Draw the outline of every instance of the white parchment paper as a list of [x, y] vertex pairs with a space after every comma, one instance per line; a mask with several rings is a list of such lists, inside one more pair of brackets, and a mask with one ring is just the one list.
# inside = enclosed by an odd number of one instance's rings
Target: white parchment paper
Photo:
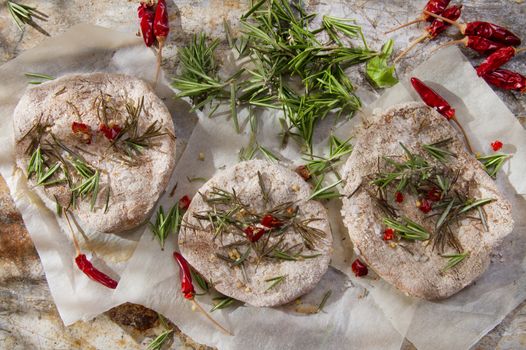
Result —
[[[419, 349], [467, 349], [493, 328], [526, 297], [526, 202], [521, 194], [526, 193], [526, 131], [493, 91], [476, 73], [472, 66], [457, 48], [450, 48], [439, 52], [414, 70], [411, 74], [426, 82], [449, 101], [456, 110], [458, 119], [464, 127], [476, 151], [483, 153], [493, 153], [490, 143], [497, 139], [505, 143], [502, 151], [514, 154], [498, 175], [497, 185], [511, 202], [515, 228], [495, 252], [489, 269], [472, 285], [446, 300], [433, 302], [408, 297], [383, 281], [370, 281], [369, 291], [394, 326]], [[369, 107], [370, 110], [387, 108], [395, 104], [420, 99], [410, 86], [409, 75]]]
[[[153, 52], [144, 47], [141, 40], [132, 34], [122, 33], [89, 25], [77, 25], [63, 35], [49, 39], [37, 47], [23, 53], [13, 60], [0, 67], [0, 119], [2, 126], [0, 130], [0, 172], [6, 181], [16, 205], [39, 254], [53, 298], [64, 324], [68, 325], [80, 319], [89, 319], [116, 305], [110, 296], [114, 291], [90, 280], [78, 270], [74, 262], [75, 253], [69, 232], [65, 228], [64, 222], [44, 206], [40, 199], [31, 191], [22, 172], [15, 167], [12, 113], [18, 101], [28, 86], [28, 79], [24, 76], [24, 72], [41, 73], [57, 77], [72, 73], [109, 72], [129, 74], [149, 81], [154, 77], [156, 60]], [[93, 262], [95, 266], [117, 279], [125, 267], [134, 250], [143, 228], [142, 227], [122, 235], [110, 235], [93, 232], [86, 232], [87, 240], [78, 235], [81, 244], [81, 248]], [[190, 108], [184, 103], [172, 100], [172, 92], [162, 79], [157, 89], [158, 95], [163, 98], [176, 120], [176, 127], [178, 155], [182, 154], [188, 136], [193, 128], [192, 116], [185, 112]]]
[[[232, 309], [214, 312], [214, 316], [235, 333], [235, 337], [224, 336], [199, 315], [191, 310], [188, 302], [181, 297], [178, 270], [171, 255], [175, 245], [175, 238], [170, 239], [163, 253], [147, 229], [122, 278], [114, 297], [119, 302], [130, 301], [146, 305], [166, 315], [196, 341], [226, 349], [273, 347], [297, 349], [314, 349], [327, 346], [337, 348], [378, 349], [399, 348], [404, 335], [420, 349], [465, 349], [478, 340], [524, 299], [524, 264], [526, 240], [522, 238], [525, 226], [521, 215], [526, 208], [522, 196], [516, 194], [525, 186], [519, 175], [523, 172], [524, 143], [526, 138], [522, 127], [488, 86], [476, 76], [473, 69], [457, 48], [450, 48], [440, 52], [415, 70], [412, 76], [418, 76], [446, 97], [451, 102], [476, 149], [489, 154], [491, 142], [498, 138], [506, 144], [503, 151], [513, 153], [513, 158], [499, 175], [499, 186], [513, 203], [516, 228], [496, 254], [490, 269], [472, 286], [445, 301], [430, 302], [408, 297], [370, 273], [367, 278], [355, 279], [351, 272], [352, 251], [339, 215], [340, 201], [333, 201], [328, 204], [331, 215], [331, 225], [335, 239], [335, 251], [331, 265], [343, 274], [332, 268], [313, 293], [302, 298], [302, 302], [320, 299], [327, 287], [336, 291], [331, 297], [325, 313], [301, 317], [289, 307], [258, 309], [244, 306]], [[165, 197], [161, 202], [170, 207], [183, 194], [193, 195], [202, 183], [186, 181], [187, 176], [210, 178], [216, 170], [237, 163], [239, 148], [248, 144], [248, 133], [236, 134], [225, 116], [213, 119], [201, 118], [175, 171], [179, 184], [174, 198]], [[384, 109], [395, 104], [419, 99], [408, 83], [409, 77], [404, 77], [401, 83], [389, 90], [377, 101], [348, 123], [324, 126], [343, 139], [360, 132], [359, 119], [367, 119], [374, 108]], [[264, 112], [259, 127], [258, 141], [275, 152], [285, 164], [301, 163], [301, 152], [292, 141], [284, 151], [279, 148], [278, 125], [271, 112]], [[202, 304], [213, 307], [209, 297], [199, 297]], [[317, 155], [323, 152], [325, 141], [316, 144]], [[391, 324], [386, 323], [378, 311], [390, 320]], [[149, 285], [147, 290], [136, 286]]]

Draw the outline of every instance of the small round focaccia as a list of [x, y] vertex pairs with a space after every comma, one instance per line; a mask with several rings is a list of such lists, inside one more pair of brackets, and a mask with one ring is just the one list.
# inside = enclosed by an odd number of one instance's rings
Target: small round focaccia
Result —
[[14, 112], [14, 122], [17, 165], [25, 171], [31, 185], [50, 209], [55, 210], [57, 203], [64, 208], [68, 208], [78, 217], [83, 228], [88, 231], [115, 233], [134, 228], [146, 220], [168, 181], [174, 168], [176, 147], [173, 122], [169, 111], [146, 82], [126, 75], [97, 73], [66, 76], [28, 89], [19, 102]]
[[[353, 152], [344, 167], [343, 174], [345, 182], [342, 212], [343, 219], [356, 250], [364, 261], [382, 278], [409, 295], [432, 300], [449, 297], [471, 283], [485, 271], [489, 264], [491, 252], [513, 228], [510, 204], [497, 189], [495, 182], [485, 171], [478, 160], [468, 153], [457, 132], [445, 118], [432, 109], [420, 103], [410, 103], [391, 108], [376, 118], [366, 129], [356, 142]], [[429, 166], [424, 175], [423, 185], [432, 187], [418, 196], [407, 188], [403, 191], [403, 198], [397, 199], [395, 184], [386, 186], [380, 199], [377, 185], [371, 184], [389, 172], [396, 173], [396, 169], [386, 159], [400, 163], [411, 160], [400, 144], [417, 157], [414, 164], [424, 159], [429, 165], [437, 164], [435, 169], [443, 169], [444, 165], [428, 153], [423, 146], [437, 144], [438, 147], [454, 154], [444, 159], [451, 180], [448, 186], [442, 180], [442, 186], [449, 187], [447, 200], [454, 199], [451, 209], [447, 212], [449, 202], [440, 202], [439, 181]], [[388, 226], [384, 220], [390, 216], [394, 210], [405, 225], [407, 217], [429, 232], [429, 239], [410, 240], [395, 233], [395, 237], [388, 237], [384, 241], [384, 234]], [[463, 215], [451, 216], [447, 213], [458, 213], [456, 206], [462, 205], [462, 209], [481, 198], [493, 200], [481, 207], [482, 213], [472, 210]], [[459, 253], [467, 256], [454, 266], [447, 266], [454, 261], [447, 257]], [[432, 203], [433, 212], [421, 207], [425, 203]], [[403, 168], [404, 174], [410, 174], [414, 169]], [[437, 230], [438, 221], [444, 215], [445, 219]], [[486, 228], [480, 219], [479, 215], [485, 216]], [[447, 242], [441, 251], [441, 242]], [[462, 195], [465, 200], [457, 200]]]
[[326, 272], [330, 261], [332, 238], [326, 210], [320, 203], [308, 199], [311, 191], [309, 186], [299, 175], [283, 166], [260, 160], [253, 160], [240, 163], [217, 174], [202, 187], [193, 199], [184, 217], [179, 237], [179, 244], [181, 252], [195, 269], [221, 293], [251, 305], [260, 307], [280, 305], [291, 301], [311, 290]]

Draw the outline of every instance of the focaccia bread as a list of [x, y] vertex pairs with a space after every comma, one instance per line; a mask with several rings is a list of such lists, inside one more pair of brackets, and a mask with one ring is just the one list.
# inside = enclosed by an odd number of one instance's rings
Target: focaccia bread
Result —
[[[378, 275], [402, 291], [410, 295], [427, 299], [445, 298], [457, 292], [471, 283], [485, 271], [490, 261], [490, 254], [503, 238], [512, 231], [513, 223], [510, 204], [497, 189], [495, 182], [486, 172], [474, 156], [468, 153], [456, 131], [445, 118], [432, 109], [420, 103], [411, 103], [393, 107], [376, 118], [366, 129], [357, 141], [353, 152], [343, 169], [345, 182], [342, 215], [350, 237], [358, 254]], [[389, 217], [405, 225], [409, 222], [406, 218], [419, 225], [429, 233], [429, 238], [409, 239], [398, 231], [385, 231], [391, 226], [384, 220]], [[399, 168], [411, 182], [422, 180], [416, 184], [417, 190], [395, 181], [380, 190], [379, 185], [387, 183], [387, 174], [396, 172], [394, 162], [407, 164], [411, 157], [409, 153], [413, 155], [416, 170]], [[424, 149], [424, 145], [434, 145], [445, 152], [445, 160], [439, 161]], [[469, 210], [470, 203], [487, 199], [492, 201]], [[444, 179], [451, 181], [449, 189], [444, 192], [441, 188]], [[456, 265], [453, 256], [464, 255]], [[397, 194], [398, 186], [406, 188]], [[443, 213], [452, 201], [450, 211]], [[442, 214], [445, 219], [438, 225]]]
[[[54, 210], [58, 207], [66, 208], [78, 217], [84, 230], [100, 232], [114, 233], [132, 229], [146, 220], [168, 181], [175, 165], [175, 142], [174, 127], [170, 112], [146, 82], [129, 76], [117, 74], [96, 73], [66, 76], [28, 89], [19, 102], [14, 112], [14, 122], [17, 166], [28, 175], [30, 184], [50, 209]], [[45, 178], [49, 171], [52, 175]]]
[[297, 174], [284, 166], [260, 160], [253, 160], [240, 163], [217, 174], [202, 187], [193, 199], [184, 217], [179, 237], [179, 244], [181, 252], [195, 269], [221, 293], [254, 306], [275, 306], [289, 302], [308, 292], [316, 285], [327, 270], [331, 255], [332, 238], [326, 210], [319, 202], [308, 200], [311, 191], [309, 185]]

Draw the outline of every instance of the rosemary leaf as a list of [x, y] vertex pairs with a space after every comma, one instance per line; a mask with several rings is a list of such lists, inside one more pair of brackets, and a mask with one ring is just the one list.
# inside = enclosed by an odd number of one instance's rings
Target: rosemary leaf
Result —
[[447, 258], [448, 258], [448, 261], [446, 265], [442, 270], [442, 272], [444, 272], [454, 267], [460, 263], [470, 255], [470, 253], [468, 252], [465, 252], [457, 254], [442, 255], [442, 257]]
[[328, 290], [324, 295], [315, 313], [322, 312], [325, 305], [332, 293], [332, 290]]
[[275, 278], [266, 279], [265, 282], [269, 282], [270, 284], [268, 288], [265, 290], [269, 290], [275, 287], [281, 283], [283, 282], [286, 277], [286, 275], [280, 275], [282, 276], [273, 277]]
[[216, 302], [216, 303], [212, 309], [211, 308], [210, 312], [214, 312], [214, 311], [227, 308], [231, 306], [236, 302], [236, 299], [230, 297], [224, 296], [223, 297], [213, 298], [214, 302]]
[[319, 181], [313, 192], [308, 198], [307, 200], [318, 199], [330, 199], [335, 198], [340, 196], [341, 195], [337, 192], [332, 191], [332, 189], [339, 185], [343, 180], [338, 180], [336, 182], [322, 188], [318, 188], [321, 187], [321, 182], [323, 181]]
[[477, 156], [477, 160], [481, 162], [485, 170], [492, 178], [496, 178], [497, 173], [500, 171], [504, 164], [511, 156], [510, 154], [493, 154], [491, 155], [485, 155]]
[[279, 158], [273, 153], [268, 149], [262, 146], [263, 145], [258, 145], [258, 148], [260, 152], [264, 155], [266, 159], [273, 162], [278, 161], [279, 161]]
[[210, 287], [207, 281], [203, 278], [201, 274], [195, 270], [196, 269], [191, 268], [191, 273], [193, 280], [195, 280], [198, 286], [207, 294], [210, 288]]
[[496, 199], [486, 198], [485, 199], [473, 200], [468, 200], [460, 210], [459, 213], [460, 214], [467, 212], [478, 207], [480, 207], [491, 202], [495, 200]]

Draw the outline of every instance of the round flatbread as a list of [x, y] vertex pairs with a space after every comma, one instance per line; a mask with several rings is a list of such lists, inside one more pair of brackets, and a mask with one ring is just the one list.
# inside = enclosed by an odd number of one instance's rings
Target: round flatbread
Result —
[[[457, 292], [471, 283], [485, 271], [489, 263], [492, 250], [513, 228], [510, 203], [499, 193], [494, 180], [483, 169], [480, 162], [467, 152], [456, 131], [445, 118], [432, 109], [420, 103], [412, 103], [393, 107], [375, 119], [366, 129], [356, 142], [353, 152], [344, 167], [345, 182], [342, 215], [355, 249], [364, 261], [381, 277], [402, 291], [410, 295], [427, 299], [445, 298]], [[401, 144], [410, 152], [421, 157], [431, 164], [441, 164], [423, 149], [423, 144], [433, 144], [446, 141], [438, 147], [453, 153], [446, 161], [452, 175], [449, 195], [456, 200], [452, 207], [454, 211], [458, 205], [467, 206], [468, 201], [475, 199], [492, 199], [493, 201], [481, 207], [487, 228], [480, 219], [478, 210], [472, 210], [457, 216], [448, 216], [442, 227], [445, 231], [437, 231], [437, 222], [447, 208], [448, 202], [432, 202], [434, 210], [424, 214], [422, 197], [407, 189], [403, 191], [403, 202], [397, 203], [395, 188], [388, 186], [384, 189], [384, 205], [379, 199], [378, 188], [370, 182], [380, 178], [377, 174], [393, 170], [392, 165], [386, 164], [384, 156], [402, 163], [409, 159]], [[388, 208], [395, 209], [403, 223], [405, 217], [422, 226], [430, 233], [430, 238], [425, 240], [392, 239], [384, 240], [386, 225], [384, 218], [389, 217]], [[441, 252], [437, 232], [448, 232], [460, 243], [457, 250], [447, 242]], [[456, 260], [451, 259], [452, 254], [466, 254], [465, 258], [454, 266], [447, 266]], [[422, 181], [423, 186], [437, 180], [429, 169], [429, 179]], [[428, 194], [436, 197], [436, 192]], [[453, 242], [447, 239], [441, 241]]]
[[240, 163], [217, 174], [202, 187], [194, 198], [184, 217], [179, 237], [179, 245], [181, 252], [195, 269], [221, 293], [254, 306], [275, 306], [289, 302], [311, 290], [319, 281], [327, 270], [331, 254], [332, 237], [326, 210], [320, 203], [308, 199], [311, 192], [310, 186], [296, 173], [280, 165], [260, 160], [253, 160]]
[[68, 208], [78, 217], [83, 228], [88, 231], [114, 233], [132, 229], [147, 219], [160, 194], [164, 189], [174, 168], [176, 146], [173, 121], [167, 108], [146, 82], [126, 75], [96, 73], [66, 76], [28, 89], [19, 102], [14, 113], [14, 122], [17, 164], [29, 177], [29, 182], [50, 209], [55, 210], [57, 203], [64, 208]]

